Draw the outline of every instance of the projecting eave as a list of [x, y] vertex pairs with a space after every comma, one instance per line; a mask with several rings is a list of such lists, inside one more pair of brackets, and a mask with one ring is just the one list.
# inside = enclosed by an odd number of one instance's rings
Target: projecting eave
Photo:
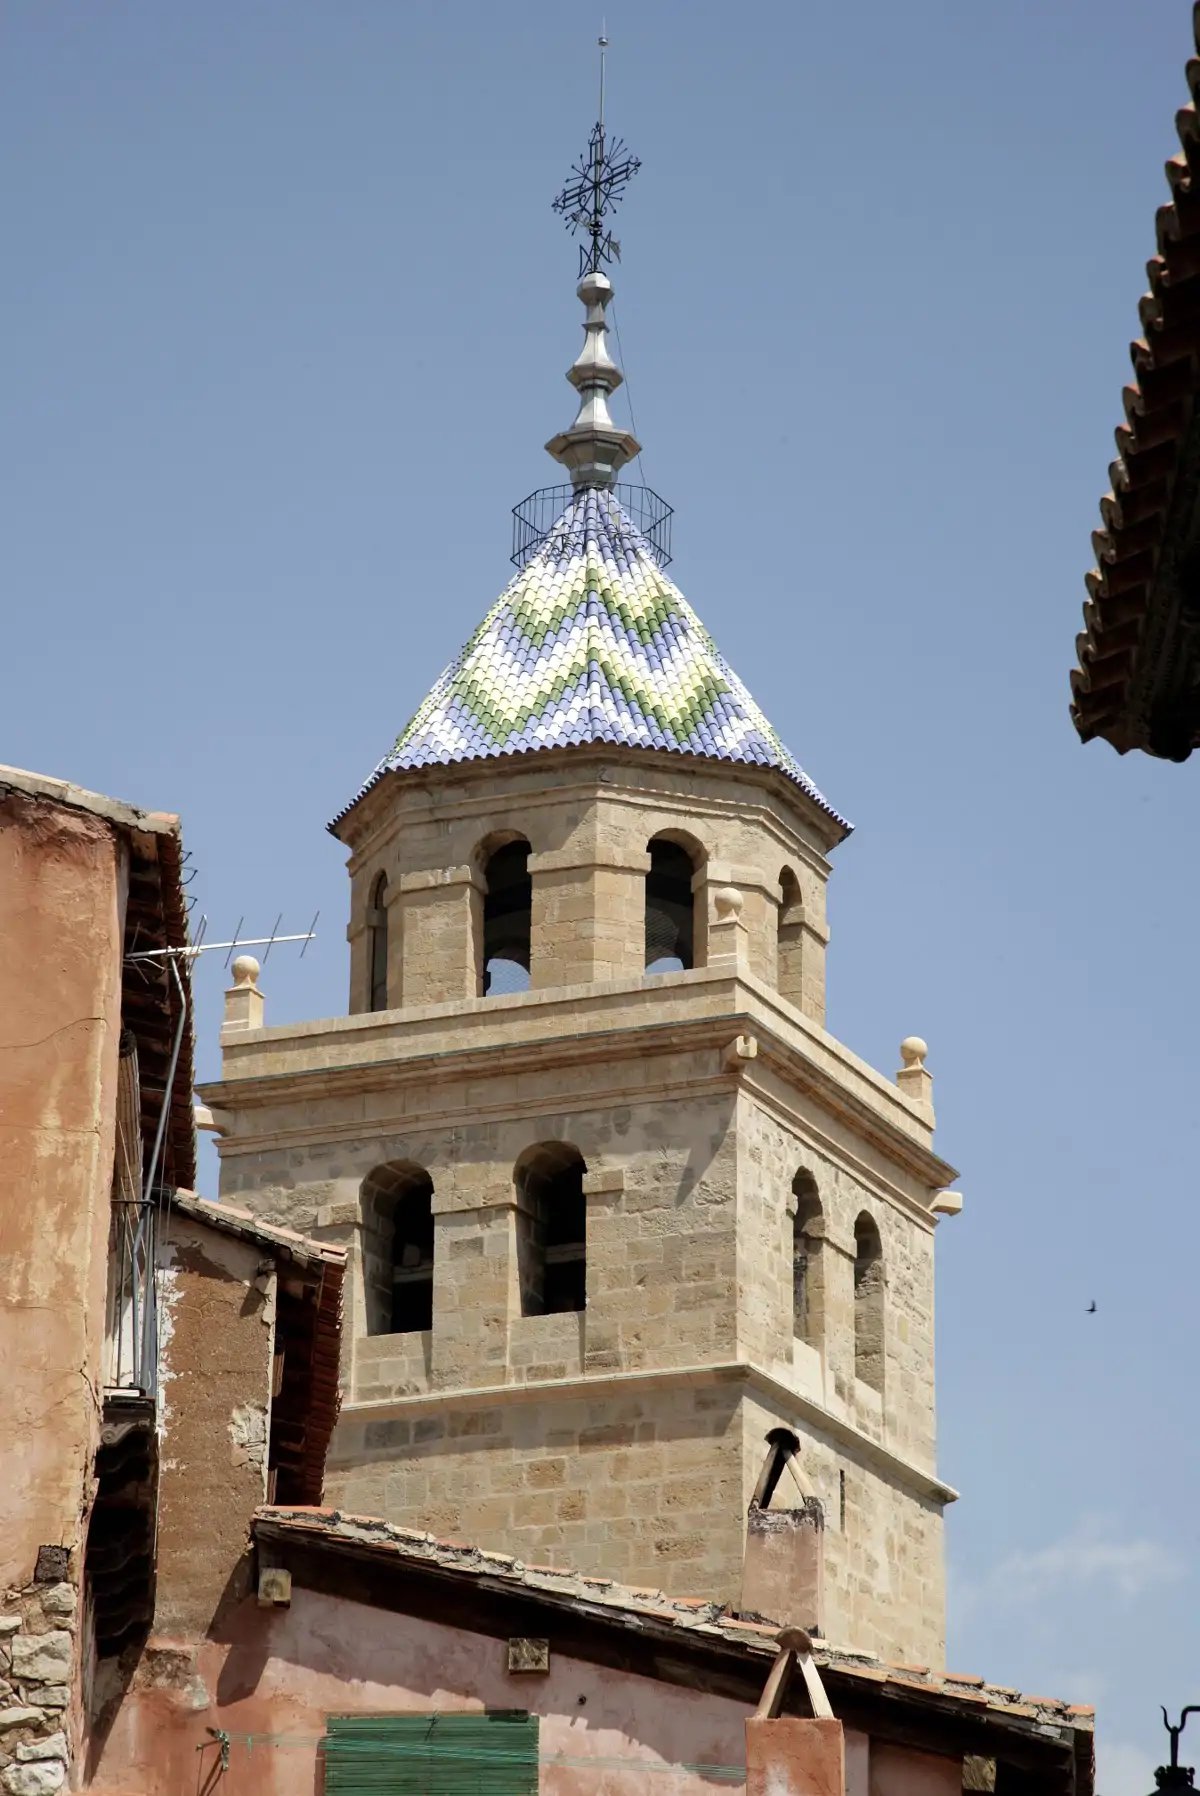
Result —
[[564, 748], [549, 747], [518, 753], [497, 754], [483, 759], [464, 759], [435, 767], [380, 769], [364, 789], [327, 827], [332, 834], [358, 854], [392, 813], [394, 796], [403, 790], [420, 790], [443, 778], [463, 782], [530, 767], [547, 776], [564, 771], [575, 771], [581, 781], [597, 776], [601, 766], [673, 771], [688, 763], [727, 782], [733, 792], [752, 787], [780, 798], [827, 854], [850, 836], [854, 827], [778, 768], [713, 757], [689, 756], [676, 751], [639, 749], [602, 742]]
[[[1122, 393], [1125, 420], [1116, 430], [1117, 459], [1109, 466], [1110, 489], [1100, 500], [1102, 526], [1092, 537], [1096, 565], [1088, 575], [1083, 630], [1076, 638], [1077, 666], [1071, 671], [1072, 719], [1083, 742], [1101, 736], [1122, 754], [1136, 748], [1165, 759], [1184, 760], [1200, 742], [1200, 635], [1196, 627], [1195, 564], [1200, 542], [1200, 239], [1200, 57], [1185, 69], [1193, 100], [1175, 115], [1182, 150], [1165, 164], [1172, 197], [1156, 214], [1157, 252], [1147, 264], [1149, 288], [1138, 304], [1144, 334], [1129, 346], [1135, 377]], [[1200, 52], [1200, 7], [1193, 8], [1193, 37]]]

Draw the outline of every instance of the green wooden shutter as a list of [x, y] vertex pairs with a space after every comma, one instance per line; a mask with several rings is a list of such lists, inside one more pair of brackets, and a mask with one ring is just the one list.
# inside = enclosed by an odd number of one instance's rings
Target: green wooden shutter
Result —
[[329, 1716], [324, 1744], [326, 1796], [538, 1796], [538, 1718], [519, 1710], [469, 1713]]

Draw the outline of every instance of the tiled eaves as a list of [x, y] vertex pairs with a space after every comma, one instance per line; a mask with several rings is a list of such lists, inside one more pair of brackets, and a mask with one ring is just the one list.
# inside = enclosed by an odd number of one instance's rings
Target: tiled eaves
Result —
[[183, 1216], [255, 1245], [270, 1249], [304, 1269], [331, 1268], [341, 1274], [346, 1264], [346, 1250], [338, 1246], [319, 1242], [288, 1229], [264, 1223], [249, 1213], [223, 1203], [216, 1203], [183, 1189], [177, 1189], [171, 1199], [171, 1209]]
[[1165, 164], [1172, 197], [1156, 214], [1157, 252], [1147, 265], [1149, 290], [1138, 303], [1143, 335], [1130, 345], [1135, 380], [1123, 390], [1125, 421], [1115, 432], [1118, 457], [1110, 466], [1111, 489], [1100, 501], [1102, 528], [1092, 535], [1097, 565], [1088, 575], [1083, 631], [1076, 639], [1078, 665], [1072, 672], [1072, 717], [1083, 741], [1101, 735], [1121, 752], [1142, 745], [1132, 707], [1155, 596], [1156, 579], [1167, 539], [1169, 515], [1184, 464], [1200, 383], [1200, 179], [1200, 118], [1200, 4], [1193, 5], [1193, 39], [1198, 54], [1187, 63], [1186, 76], [1192, 99], [1175, 116], [1182, 150]]
[[[464, 1582], [475, 1580], [516, 1597], [532, 1594], [613, 1625], [642, 1631], [659, 1628], [724, 1644], [749, 1660], [760, 1661], [763, 1679], [777, 1651], [778, 1623], [734, 1616], [723, 1605], [700, 1598], [671, 1596], [657, 1589], [633, 1587], [566, 1569], [525, 1562], [516, 1557], [331, 1508], [263, 1506], [255, 1512], [254, 1531], [258, 1540], [292, 1540], [358, 1550], [384, 1559], [432, 1568]], [[924, 1666], [886, 1664], [872, 1655], [822, 1644], [815, 1655], [819, 1667], [834, 1681], [860, 1686], [863, 1693], [924, 1698], [931, 1710], [962, 1709], [1031, 1723], [1035, 1732], [1061, 1738], [1093, 1728], [1094, 1710], [1055, 1698], [1018, 1692], [972, 1675], [936, 1671]]]

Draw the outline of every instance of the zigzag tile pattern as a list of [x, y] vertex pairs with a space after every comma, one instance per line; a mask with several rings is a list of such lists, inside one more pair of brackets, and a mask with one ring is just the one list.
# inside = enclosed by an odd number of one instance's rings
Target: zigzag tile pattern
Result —
[[574, 498], [536, 553], [510, 584], [380, 763], [367, 786], [391, 769], [408, 769], [575, 745], [609, 743], [777, 768], [841, 825], [845, 823], [808, 778], [728, 664], [683, 596], [657, 565], [652, 549], [613, 495], [589, 488]]

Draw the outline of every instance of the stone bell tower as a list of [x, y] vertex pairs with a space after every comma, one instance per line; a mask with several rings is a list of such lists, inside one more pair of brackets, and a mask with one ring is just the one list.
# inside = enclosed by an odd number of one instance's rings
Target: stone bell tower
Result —
[[[932, 1151], [933, 1114], [923, 1044], [910, 1039], [895, 1082], [873, 1071], [824, 1029], [827, 859], [849, 827], [804, 774], [665, 572], [650, 496], [614, 484], [637, 445], [607, 412], [620, 375], [606, 348], [607, 277], [594, 265], [580, 282], [586, 344], [569, 377], [581, 396], [577, 421], [547, 446], [572, 475], [552, 522], [526, 543], [520, 570], [332, 830], [350, 849], [351, 1014], [298, 1026], [264, 1027], [243, 973], [223, 1034], [223, 1078], [204, 1092], [221, 1129], [221, 1199], [351, 1249], [341, 1417], [328, 1465], [326, 1501], [537, 1562], [746, 1606], [747, 1516], [790, 1501], [818, 1557], [820, 1624], [832, 1642], [937, 1664], [943, 1644], [942, 1507], [955, 1496], [935, 1472], [932, 1235], [952, 1172]], [[786, 1459], [800, 1495], [770, 1494]]]

